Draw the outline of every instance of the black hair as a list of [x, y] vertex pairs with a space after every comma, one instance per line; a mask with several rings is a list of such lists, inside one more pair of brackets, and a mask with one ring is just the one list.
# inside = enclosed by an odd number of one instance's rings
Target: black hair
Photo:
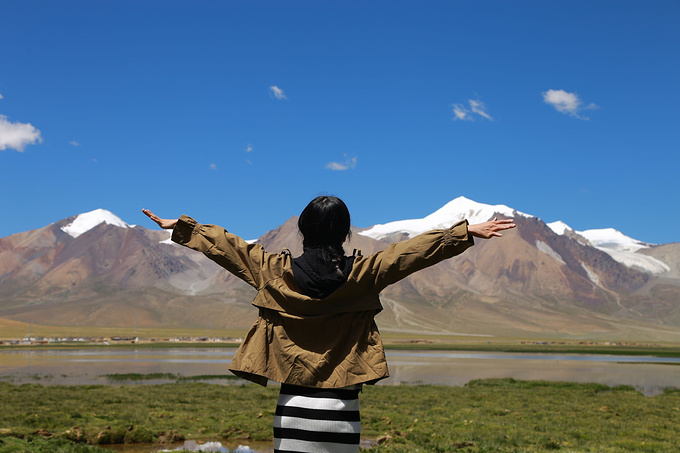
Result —
[[303, 237], [303, 251], [318, 254], [322, 261], [327, 264], [334, 264], [342, 274], [339, 266], [341, 260], [344, 256], [343, 242], [350, 237], [350, 216], [348, 208], [340, 198], [333, 196], [319, 196], [312, 200], [301, 213], [298, 222], [298, 228]]

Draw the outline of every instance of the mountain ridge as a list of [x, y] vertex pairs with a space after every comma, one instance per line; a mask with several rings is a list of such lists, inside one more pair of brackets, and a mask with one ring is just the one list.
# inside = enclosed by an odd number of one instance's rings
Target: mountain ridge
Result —
[[[365, 233], [372, 230], [352, 228], [354, 233], [345, 250], [361, 249], [364, 256], [385, 248], [389, 243], [412, 235], [427, 222], [447, 222], [442, 213], [448, 210], [455, 221], [461, 216], [513, 216], [519, 228], [505, 232], [503, 239], [476, 240], [476, 245], [461, 255], [424, 270], [383, 291], [381, 295], [385, 309], [377, 318], [380, 328], [392, 331], [452, 332], [480, 335], [530, 336], [543, 335], [595, 338], [602, 337], [676, 339], [680, 318], [680, 248], [680, 244], [647, 245], [626, 253], [659, 261], [668, 269], [660, 273], [616, 260], [601, 242], [598, 247], [580, 233], [565, 229], [562, 235], [536, 216], [520, 213], [503, 205], [498, 209], [460, 198], [453, 200], [424, 221], [402, 224], [391, 222], [393, 229], [383, 227], [378, 240]], [[96, 210], [73, 237], [65, 229], [80, 217], [73, 216], [42, 228], [0, 238], [0, 317], [23, 322], [43, 321], [57, 325], [124, 325], [204, 327], [207, 321], [215, 327], [247, 327], [258, 315], [250, 305], [255, 291], [198, 253], [168, 242], [168, 233], [112, 220], [106, 210]], [[256, 240], [274, 254], [288, 247], [294, 256], [302, 252], [295, 216]], [[458, 203], [473, 207], [461, 213], [450, 208]]]

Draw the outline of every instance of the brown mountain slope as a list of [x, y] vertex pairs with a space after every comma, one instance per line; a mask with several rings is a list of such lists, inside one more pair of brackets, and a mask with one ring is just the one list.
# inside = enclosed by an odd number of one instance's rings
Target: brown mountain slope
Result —
[[4, 257], [11, 256], [14, 265], [5, 267], [0, 275], [0, 313], [9, 318], [42, 324], [65, 325], [137, 326], [179, 326], [202, 327], [213, 319], [235, 320], [215, 324], [241, 327], [244, 317], [253, 320], [254, 316], [243, 288], [230, 289], [215, 283], [222, 269], [200, 255], [179, 246], [159, 243], [168, 238], [168, 233], [140, 228], [123, 228], [101, 224], [75, 239], [62, 232], [59, 223], [37, 230], [0, 239], [0, 260], [5, 263]]
[[[507, 232], [502, 239], [480, 240], [464, 254], [417, 273], [385, 290], [382, 295], [384, 310], [377, 319], [384, 330], [514, 336], [558, 336], [677, 340], [680, 317], [680, 287], [673, 272], [662, 278], [628, 268], [605, 253], [569, 237], [557, 235], [538, 218], [517, 217], [518, 229]], [[258, 314], [250, 304], [255, 291], [198, 253], [165, 242], [169, 233], [141, 228], [125, 228], [101, 224], [75, 239], [60, 230], [70, 219], [46, 227], [0, 239], [0, 318], [51, 325], [206, 327], [247, 327]], [[296, 256], [302, 251], [295, 217], [258, 239], [269, 251], [277, 253], [287, 247]], [[367, 255], [387, 247], [389, 241], [372, 239], [355, 230], [345, 249], [349, 255], [355, 247]], [[650, 253], [677, 268], [678, 251], [672, 244], [651, 249]]]
[[[492, 332], [516, 335], [520, 332], [549, 332], [561, 334], [588, 335], [619, 332], [618, 322], [631, 319], [646, 324], [650, 322], [656, 325], [667, 323], [671, 318], [656, 316], [643, 317], [622, 304], [621, 300], [634, 294], [650, 281], [650, 276], [622, 265], [600, 250], [584, 245], [569, 237], [557, 235], [538, 218], [516, 218], [518, 229], [505, 233], [504, 238], [487, 241], [478, 240], [476, 246], [459, 256], [413, 275], [383, 292], [384, 311], [379, 317], [379, 324], [385, 328], [398, 330], [439, 331], [485, 334]], [[299, 240], [292, 220], [260, 239], [269, 250], [280, 250], [292, 241], [298, 248], [287, 246], [292, 250], [299, 251]], [[386, 247], [387, 242], [370, 239], [355, 233], [345, 249], [349, 254], [353, 248], [360, 248], [365, 255]], [[622, 327], [627, 332], [632, 329], [627, 320]], [[650, 332], [644, 328], [639, 335], [647, 337]], [[674, 310], [669, 306], [661, 310], [670, 313]]]

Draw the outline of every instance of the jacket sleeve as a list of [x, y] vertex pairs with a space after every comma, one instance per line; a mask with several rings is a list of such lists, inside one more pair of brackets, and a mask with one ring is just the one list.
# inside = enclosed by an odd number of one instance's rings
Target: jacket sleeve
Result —
[[257, 289], [262, 286], [262, 266], [271, 254], [266, 253], [260, 244], [249, 244], [239, 237], [228, 232], [224, 228], [213, 225], [205, 225], [198, 223], [191, 217], [182, 214], [173, 230], [171, 240], [175, 242], [200, 252], [219, 265]]
[[473, 237], [467, 233], [468, 220], [463, 220], [446, 229], [434, 230], [422, 234], [410, 239], [389, 245], [385, 250], [376, 253], [362, 260], [362, 267], [357, 278], [363, 284], [369, 282], [371, 286], [371, 292], [378, 293], [388, 286], [419, 270], [429, 267], [461, 253], [474, 244]]

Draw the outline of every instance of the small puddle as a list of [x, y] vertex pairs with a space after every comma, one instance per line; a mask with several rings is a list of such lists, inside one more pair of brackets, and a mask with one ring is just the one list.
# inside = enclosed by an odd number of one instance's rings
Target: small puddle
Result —
[[[126, 444], [99, 446], [120, 453], [153, 453], [183, 451], [216, 453], [274, 453], [272, 442], [254, 442], [247, 445], [243, 445], [236, 442], [231, 442], [187, 440], [183, 442], [168, 444]], [[360, 450], [369, 449], [377, 445], [377, 441], [373, 439], [362, 439], [360, 445]]]
[[183, 451], [198, 452], [221, 453], [273, 453], [273, 448], [271, 442], [253, 443], [246, 445], [236, 442], [204, 441], [189, 440], [178, 443], [164, 444], [132, 444], [102, 445], [99, 447], [122, 453], [149, 453], [168, 452]]

